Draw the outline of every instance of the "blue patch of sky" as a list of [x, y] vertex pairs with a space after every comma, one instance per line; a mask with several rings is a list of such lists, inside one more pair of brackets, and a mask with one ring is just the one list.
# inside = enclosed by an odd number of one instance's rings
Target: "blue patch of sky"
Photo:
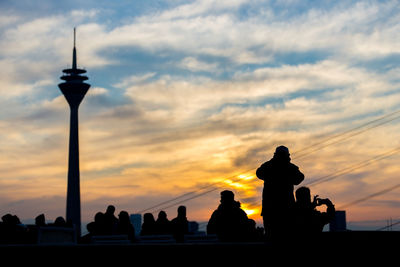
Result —
[[122, 94], [114, 91], [115, 90], [110, 89], [108, 94], [92, 95], [93, 96], [87, 98], [88, 105], [93, 106], [97, 108], [107, 108], [125, 105], [131, 103], [131, 99], [126, 97]]
[[162, 10], [169, 9], [187, 2], [182, 0], [172, 1], [149, 0], [143, 1], [121, 0], [117, 1], [103, 0], [87, 0], [83, 1], [79, 0], [60, 1], [56, 0], [43, 0], [39, 1], [33, 0], [20, 0], [16, 1], [12, 0], [0, 0], [0, 8], [5, 13], [11, 15], [15, 14], [20, 16], [26, 21], [41, 17], [63, 15], [75, 10], [95, 10], [100, 11], [100, 16], [97, 17], [97, 21], [105, 23], [110, 26], [117, 26], [126, 23], [129, 19], [148, 14], [152, 14]]
[[[159, 51], [155, 53], [144, 51], [143, 49], [130, 47], [124, 47], [116, 49], [111, 49], [102, 51], [102, 56], [119, 62], [117, 64], [103, 68], [95, 69], [91, 71], [94, 78], [98, 84], [107, 84], [111, 85], [120, 82], [121, 78], [133, 75], [139, 75], [151, 72], [158, 74], [153, 79], [163, 75], [179, 76], [184, 77], [196, 75], [208, 77], [217, 80], [230, 80], [238, 71], [247, 72], [251, 72], [259, 68], [270, 67], [278, 67], [286, 65], [312, 64], [325, 59], [330, 56], [326, 52], [320, 51], [297, 52], [274, 54], [274, 60], [270, 62], [261, 64], [250, 64], [234, 65], [229, 58], [207, 55], [195, 55], [185, 54], [175, 51]], [[195, 57], [198, 61], [210, 64], [216, 64], [216, 69], [204, 70], [196, 70], [184, 69], [179, 64], [185, 57]]]
[[[226, 58], [211, 56], [195, 56], [175, 51], [159, 51], [156, 53], [149, 52], [139, 48], [130, 47], [107, 50], [102, 51], [102, 56], [117, 61], [117, 64], [111, 65], [106, 68], [99, 68], [91, 71], [98, 84], [106, 84], [111, 85], [119, 83], [123, 78], [135, 75], [139, 76], [148, 73], [156, 73], [156, 75], [149, 80], [156, 79], [163, 75], [168, 75], [178, 77], [186, 77], [195, 75], [211, 77], [217, 79], [227, 79], [231, 77], [227, 69], [229, 62]], [[197, 71], [191, 71], [180, 66], [181, 61], [187, 57], [193, 57], [202, 62], [209, 64], [218, 64], [216, 65], [222, 67], [216, 71], [214, 69]]]
[[382, 57], [372, 58], [365, 58], [367, 59], [359, 58], [353, 65], [353, 66], [358, 67], [369, 70], [373, 70], [373, 72], [378, 73], [384, 73], [399, 67], [400, 57], [400, 53], [395, 53]]
[[299, 90], [295, 92], [282, 96], [271, 96], [260, 98], [259, 99], [246, 101], [245, 103], [227, 103], [221, 106], [221, 110], [228, 106], [253, 107], [260, 107], [269, 105], [274, 106], [283, 106], [285, 102], [295, 99], [300, 98], [320, 100], [321, 102], [326, 101], [326, 94], [329, 94], [332, 88], [320, 88], [318, 89], [309, 90], [307, 89]]
[[239, 71], [244, 72], [251, 72], [261, 68], [278, 68], [284, 65], [294, 65], [292, 66], [307, 64], [314, 64], [321, 61], [325, 60], [331, 56], [330, 52], [319, 50], [315, 50], [311, 51], [299, 52], [277, 53], [273, 53], [273, 58], [270, 62], [251, 64], [243, 64], [239, 66], [234, 70], [235, 72]]
[[276, 67], [282, 65], [294, 65], [309, 64], [313, 64], [323, 60], [327, 58], [329, 58], [330, 54], [328, 51], [324, 50], [325, 51], [319, 50], [314, 50], [312, 51], [298, 52], [278, 53], [274, 53], [274, 59], [272, 67]]
[[117, 49], [102, 50], [102, 57], [104, 57], [117, 62], [104, 68], [96, 68], [91, 71], [93, 79], [95, 79], [97, 84], [101, 86], [111, 86], [120, 82], [125, 78], [134, 75], [139, 76], [151, 72], [167, 72], [167, 63], [171, 60], [165, 56], [161, 56], [151, 53], [149, 53], [139, 48], [125, 47], [127, 48], [121, 47]]
[[326, 1], [314, 0], [299, 0], [277, 1], [271, 1], [268, 0], [264, 1], [248, 1], [239, 6], [239, 7], [234, 14], [237, 19], [241, 21], [256, 19], [257, 21], [262, 20], [267, 23], [272, 22], [286, 21], [298, 17], [305, 16], [312, 10], [317, 10], [320, 12], [329, 11], [333, 8], [339, 6], [345, 8], [352, 5], [355, 1], [346, 1], [346, 3], [338, 3], [334, 1], [324, 0]]
[[299, 90], [295, 92], [288, 94], [286, 99], [293, 99], [300, 98], [313, 99], [318, 100], [322, 102], [326, 101], [327, 99], [326, 95], [330, 93], [334, 90], [336, 90], [339, 88], [324, 88], [312, 89], [312, 90], [305, 88], [306, 89]]
[[[372, 94], [372, 96], [377, 97], [383, 97], [398, 96], [400, 93], [400, 86], [396, 87], [398, 88], [395, 88], [388, 90], [377, 91], [376, 93]], [[397, 106], [397, 108], [400, 108], [400, 106]], [[385, 89], [384, 87], [383, 89]]]
[[[400, 54], [395, 52], [395, 54], [391, 54], [384, 57], [379, 58], [367, 59], [360, 59], [351, 66], [364, 69], [372, 73], [381, 74], [379, 75], [384, 75], [389, 72], [394, 71], [399, 68]], [[389, 96], [394, 95], [398, 95], [400, 91], [399, 89], [400, 85], [400, 79], [397, 75], [392, 77], [387, 77], [387, 82], [393, 85], [398, 85], [394, 88], [378, 88], [374, 94], [374, 96], [379, 97]]]
[[60, 76], [62, 75], [57, 75], [57, 76], [53, 76], [55, 77], [54, 82], [54, 84], [50, 84], [45, 86], [40, 86], [42, 87], [38, 88], [38, 93], [33, 95], [34, 98], [31, 100], [34, 101], [37, 99], [40, 103], [41, 102], [46, 99], [49, 100], [53, 99], [59, 96], [61, 93], [60, 89], [58, 88], [58, 84], [64, 81], [60, 80], [57, 80], [58, 76]]
[[272, 10], [275, 17], [280, 19], [289, 19], [295, 17], [301, 16], [308, 13], [310, 9], [324, 10], [328, 10], [338, 3], [334, 1], [330, 1], [326, 0], [325, 1], [317, 0], [291, 0], [289, 1], [269, 1], [265, 4], [269, 6], [267, 7]]

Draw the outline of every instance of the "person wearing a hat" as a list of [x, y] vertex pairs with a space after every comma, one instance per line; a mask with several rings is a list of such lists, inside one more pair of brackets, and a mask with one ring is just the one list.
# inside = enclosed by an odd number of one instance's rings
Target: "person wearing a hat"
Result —
[[273, 158], [263, 164], [257, 169], [256, 174], [258, 178], [264, 181], [264, 185], [262, 199], [262, 209], [261, 216], [263, 217], [265, 233], [267, 239], [278, 240], [278, 239], [287, 237], [290, 231], [294, 202], [295, 204], [294, 193], [294, 185], [300, 184], [304, 179], [304, 175], [297, 166], [290, 162], [291, 160], [289, 150], [286, 146], [280, 146], [276, 148]]
[[250, 227], [250, 223], [246, 213], [242, 210], [240, 206], [240, 202], [235, 201], [233, 192], [229, 190], [225, 190], [220, 193], [221, 198], [220, 200], [220, 204], [216, 210], [212, 214], [207, 225], [207, 234], [216, 234], [219, 240], [225, 242], [239, 242], [244, 241], [248, 238]]

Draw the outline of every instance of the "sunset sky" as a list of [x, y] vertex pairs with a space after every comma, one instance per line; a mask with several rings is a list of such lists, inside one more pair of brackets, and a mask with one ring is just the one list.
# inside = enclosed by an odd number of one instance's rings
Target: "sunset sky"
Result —
[[49, 221], [65, 215], [69, 126], [69, 107], [57, 86], [63, 69], [72, 66], [73, 28], [77, 26], [77, 42], [78, 66], [86, 69], [91, 87], [80, 108], [80, 149], [82, 221], [91, 221], [97, 211], [104, 211], [107, 205], [114, 204], [117, 209], [135, 213], [183, 195], [180, 199], [149, 210], [156, 216], [159, 209], [167, 210], [169, 220], [176, 216], [176, 201], [187, 206], [189, 220], [206, 221], [219, 203], [219, 192], [226, 189], [232, 190], [250, 217], [260, 222], [261, 194], [263, 183], [255, 177], [255, 169], [271, 158], [276, 146], [285, 145], [290, 149], [292, 160], [305, 175], [304, 185], [310, 183], [311, 193], [332, 199], [337, 208], [345, 207], [348, 221], [375, 227], [386, 226], [375, 221], [400, 220], [400, 187], [355, 204], [345, 205], [399, 184], [400, 161], [400, 6], [398, 1], [309, 1], [299, 0], [265, 1], [261, 0], [143, 1], [110, 1], [2, 0], [0, 7], [0, 215], [14, 213], [24, 221], [45, 213]]

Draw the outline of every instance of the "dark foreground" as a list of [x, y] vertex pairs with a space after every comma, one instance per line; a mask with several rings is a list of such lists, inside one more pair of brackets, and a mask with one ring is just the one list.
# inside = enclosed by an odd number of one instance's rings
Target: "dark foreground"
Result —
[[122, 264], [128, 266], [262, 266], [284, 266], [288, 264], [296, 266], [383, 266], [387, 264], [391, 266], [398, 266], [400, 250], [400, 232], [348, 231], [350, 232], [324, 233], [316, 240], [295, 240], [279, 243], [222, 243], [218, 242], [202, 243], [134, 244], [68, 245], [0, 245], [0, 252], [4, 263], [10, 260], [15, 267], [25, 263], [31, 266], [51, 265], [80, 266], [86, 265], [90, 266], [114, 264], [113, 266]]

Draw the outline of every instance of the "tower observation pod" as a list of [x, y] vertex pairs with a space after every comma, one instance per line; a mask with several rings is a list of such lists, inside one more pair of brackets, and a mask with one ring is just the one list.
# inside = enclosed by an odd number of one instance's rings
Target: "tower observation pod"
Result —
[[81, 215], [80, 192], [80, 180], [79, 157], [78, 117], [78, 108], [84, 97], [90, 87], [90, 84], [83, 82], [89, 78], [80, 74], [86, 73], [86, 70], [80, 69], [77, 68], [77, 59], [75, 42], [76, 38], [76, 31], [74, 27], [74, 40], [72, 64], [72, 68], [63, 70], [64, 75], [60, 78], [65, 81], [57, 85], [65, 97], [70, 107], [70, 124], [69, 147], [68, 174], [67, 196], [66, 201], [66, 221], [74, 226], [77, 232], [77, 236], [80, 237], [81, 231]]

